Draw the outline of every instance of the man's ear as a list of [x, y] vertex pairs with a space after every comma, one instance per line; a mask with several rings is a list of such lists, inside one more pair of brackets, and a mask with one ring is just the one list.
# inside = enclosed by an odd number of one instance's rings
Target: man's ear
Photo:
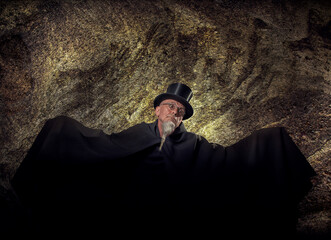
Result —
[[160, 113], [160, 106], [157, 106], [155, 109], [155, 115], [158, 117]]

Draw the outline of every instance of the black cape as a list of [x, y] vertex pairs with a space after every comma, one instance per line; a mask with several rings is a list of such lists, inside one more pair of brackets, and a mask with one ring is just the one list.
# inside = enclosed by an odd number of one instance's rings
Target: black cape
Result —
[[259, 130], [233, 145], [226, 147], [210, 143], [202, 137], [186, 131], [182, 123], [168, 138], [159, 152], [160, 138], [156, 122], [149, 124], [141, 123], [119, 133], [107, 134], [100, 130], [88, 128], [73, 119], [62, 116], [47, 121], [12, 180], [12, 185], [21, 202], [26, 209], [29, 229], [33, 234], [56, 233], [91, 233], [135, 235], [160, 237], [173, 234], [187, 236], [232, 234], [240, 234], [256, 236], [256, 234], [287, 234], [295, 231], [297, 205], [311, 187], [310, 178], [316, 174], [303, 155], [283, 128], [271, 128]]

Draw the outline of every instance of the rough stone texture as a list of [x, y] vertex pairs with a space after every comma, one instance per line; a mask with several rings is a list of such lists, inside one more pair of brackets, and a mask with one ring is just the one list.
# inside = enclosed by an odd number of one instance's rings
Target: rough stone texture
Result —
[[81, 1], [59, 1], [26, 0], [0, 3], [0, 175], [2, 196], [11, 189], [8, 183], [46, 120], [61, 114], [70, 116], [93, 128], [99, 128], [108, 133], [120, 131], [142, 121], [154, 121], [153, 100], [156, 95], [166, 90], [167, 84], [179, 81], [187, 84], [193, 89], [194, 97], [191, 101], [196, 114], [186, 122], [187, 129], [224, 146], [231, 145], [257, 129], [273, 126], [285, 126], [301, 150], [318, 174], [313, 189], [300, 205], [298, 231], [304, 237], [323, 237], [330, 233], [331, 201], [330, 137], [331, 49], [331, 5], [326, 1], [233, 1], [226, 0], [192, 1], [159, 0], [151, 1], [135, 0]]

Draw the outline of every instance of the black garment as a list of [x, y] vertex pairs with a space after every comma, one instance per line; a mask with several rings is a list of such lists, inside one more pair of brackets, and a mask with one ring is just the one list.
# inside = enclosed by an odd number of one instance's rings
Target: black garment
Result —
[[256, 131], [248, 137], [229, 147], [211, 144], [203, 138], [186, 131], [183, 124], [171, 135], [167, 138], [161, 152], [158, 150], [160, 138], [156, 122], [149, 124], [141, 123], [120, 133], [108, 135], [99, 130], [88, 128], [68, 117], [58, 117], [46, 123], [12, 180], [12, 184], [20, 199], [29, 212], [34, 232], [38, 233], [71, 231], [72, 233], [101, 232], [105, 234], [117, 232], [126, 235], [147, 234], [161, 236], [174, 233], [188, 236], [224, 234], [224, 232], [235, 234], [244, 232], [245, 235], [254, 236], [259, 233], [285, 233], [295, 230], [295, 213], [297, 204], [311, 187], [310, 179], [315, 173], [300, 151], [283, 128], [272, 128]]

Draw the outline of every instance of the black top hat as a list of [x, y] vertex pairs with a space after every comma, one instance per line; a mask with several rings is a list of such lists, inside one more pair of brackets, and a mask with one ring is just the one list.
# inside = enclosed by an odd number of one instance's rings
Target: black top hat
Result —
[[170, 85], [169, 86], [166, 93], [161, 94], [156, 97], [154, 101], [154, 108], [155, 108], [160, 105], [161, 102], [167, 99], [171, 99], [175, 100], [179, 102], [185, 106], [185, 114], [183, 118], [183, 120], [190, 118], [193, 114], [193, 109], [189, 102], [193, 95], [192, 91], [187, 85], [179, 83], [174, 83]]

